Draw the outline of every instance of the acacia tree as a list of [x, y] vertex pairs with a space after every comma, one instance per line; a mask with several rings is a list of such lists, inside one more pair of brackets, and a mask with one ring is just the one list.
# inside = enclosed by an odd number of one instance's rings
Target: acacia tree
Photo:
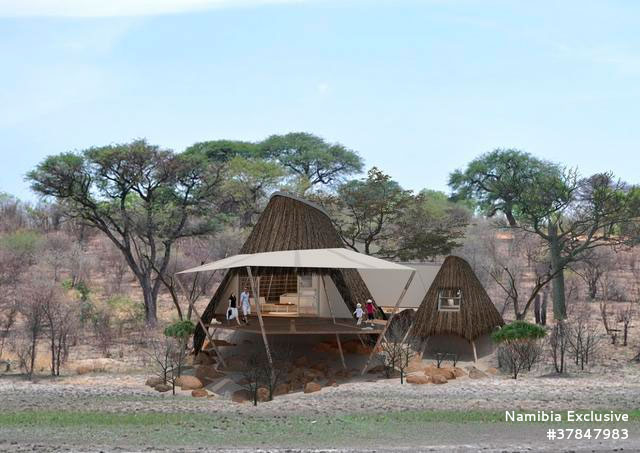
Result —
[[[221, 178], [221, 167], [196, 154], [176, 154], [149, 144], [144, 140], [137, 140], [130, 143], [88, 149], [79, 153], [65, 153], [48, 157], [26, 176], [33, 190], [40, 195], [55, 198], [68, 216], [80, 219], [104, 233], [122, 253], [142, 289], [147, 323], [154, 326], [157, 322], [156, 303], [161, 284], [156, 271], [163, 272], [169, 262], [172, 246], [180, 238], [209, 233], [217, 227], [217, 218], [211, 204], [215, 201]], [[201, 217], [204, 212], [208, 214], [206, 220]]]
[[614, 179], [612, 174], [598, 174], [581, 180], [575, 171], [566, 171], [560, 179], [543, 175], [536, 178], [523, 196], [520, 206], [522, 213], [519, 228], [533, 232], [541, 237], [547, 245], [551, 264], [554, 316], [558, 319], [566, 319], [565, 285], [564, 270], [573, 263], [579, 262], [587, 252], [599, 247], [631, 243], [638, 240], [634, 233], [630, 236], [621, 234], [620, 224], [633, 222], [640, 214], [638, 207], [640, 191]]
[[365, 179], [351, 181], [339, 187], [336, 196], [328, 197], [324, 202], [333, 213], [332, 217], [339, 233], [346, 246], [357, 251], [358, 245], [362, 244], [365, 253], [369, 255], [379, 251], [387, 241], [391, 240], [396, 233], [394, 227], [399, 221], [403, 212], [407, 207], [411, 199], [411, 192], [403, 189], [397, 182], [374, 166], [369, 171]]
[[465, 170], [456, 170], [450, 175], [449, 184], [454, 193], [454, 198], [476, 201], [478, 207], [485, 216], [493, 217], [500, 212], [505, 216], [509, 225], [515, 227], [518, 223], [516, 219], [522, 197], [530, 181], [538, 174], [558, 173], [558, 166], [536, 158], [529, 154], [516, 149], [497, 149], [491, 152], [484, 154], [470, 162]]
[[455, 203], [448, 199], [444, 193], [430, 190], [423, 190], [410, 199], [406, 208], [402, 213], [393, 229], [395, 230], [394, 239], [378, 253], [388, 259], [413, 260], [431, 260], [438, 256], [449, 255], [452, 250], [461, 245], [460, 241], [464, 236], [466, 228], [471, 218], [471, 212], [468, 206], [461, 203]]
[[295, 178], [296, 187], [292, 189], [302, 194], [319, 186], [332, 186], [344, 181], [345, 177], [362, 172], [363, 162], [358, 153], [338, 143], [329, 143], [320, 137], [306, 132], [295, 132], [284, 135], [272, 135], [259, 144], [261, 156], [279, 163]]
[[222, 183], [220, 192], [221, 196], [219, 203], [221, 211], [228, 215], [233, 216], [240, 229], [252, 224], [261, 211], [262, 205], [266, 200], [269, 193], [281, 186], [288, 172], [278, 161], [264, 157], [258, 144], [242, 141], [216, 140], [197, 143], [188, 148], [184, 153], [203, 156], [214, 165], [225, 165], [225, 177]]
[[611, 174], [598, 174], [588, 178], [580, 178], [575, 170], [566, 170], [555, 164], [537, 159], [528, 154], [515, 150], [496, 150], [473, 161], [465, 172], [458, 171], [451, 174], [450, 185], [459, 197], [473, 197], [489, 217], [499, 213], [504, 214], [510, 226], [537, 234], [543, 241], [548, 252], [551, 267], [554, 313], [556, 319], [565, 319], [566, 313], [564, 271], [568, 266], [581, 260], [586, 252], [600, 246], [613, 245], [637, 239], [636, 229], [629, 226], [639, 215], [639, 190], [614, 179]]

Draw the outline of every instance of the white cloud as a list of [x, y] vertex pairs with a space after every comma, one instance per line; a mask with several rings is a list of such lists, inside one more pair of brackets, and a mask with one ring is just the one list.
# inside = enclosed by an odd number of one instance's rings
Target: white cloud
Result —
[[268, 4], [291, 3], [300, 3], [306, 0], [0, 0], [0, 17], [56, 16], [61, 17], [99, 17], [132, 16], [170, 14], [226, 7], [238, 7]]
[[317, 85], [317, 91], [321, 94], [327, 94], [330, 90], [331, 87], [330, 86], [327, 82], [322, 82]]

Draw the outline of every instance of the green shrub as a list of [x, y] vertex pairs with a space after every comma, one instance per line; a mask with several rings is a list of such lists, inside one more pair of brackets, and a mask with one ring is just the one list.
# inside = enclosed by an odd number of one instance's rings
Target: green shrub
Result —
[[8, 251], [16, 255], [33, 258], [38, 248], [42, 244], [43, 238], [39, 233], [32, 231], [22, 230], [0, 237], [0, 248]]
[[195, 329], [195, 325], [189, 320], [184, 320], [180, 321], [177, 321], [165, 328], [164, 335], [168, 337], [179, 338], [183, 339], [188, 337], [194, 333]]
[[540, 339], [546, 336], [546, 331], [543, 327], [523, 321], [518, 320], [504, 326], [499, 330], [495, 332], [491, 335], [493, 341], [499, 344], [521, 340], [535, 340]]
[[542, 353], [542, 349], [539, 340], [545, 337], [546, 331], [543, 327], [523, 321], [515, 321], [504, 326], [499, 330], [491, 335], [493, 341], [499, 345], [497, 355], [500, 368], [510, 373], [515, 380], [522, 370], [526, 370], [531, 371], [532, 367], [540, 360]]

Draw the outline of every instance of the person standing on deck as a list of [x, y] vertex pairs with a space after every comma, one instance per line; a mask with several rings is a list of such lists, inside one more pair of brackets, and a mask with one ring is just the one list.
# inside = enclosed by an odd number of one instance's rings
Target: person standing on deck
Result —
[[357, 324], [355, 325], [360, 325], [362, 321], [364, 313], [361, 307], [361, 305], [362, 304], [358, 303], [354, 312], [354, 316], [355, 315], [357, 319]]
[[227, 321], [232, 321], [230, 320], [236, 319], [236, 320], [239, 326], [240, 324], [238, 317], [237, 302], [236, 297], [234, 293], [232, 293], [229, 298], [229, 305], [227, 311]]
[[243, 316], [243, 320], [245, 324], [249, 325], [248, 316], [250, 313], [251, 315], [250, 298], [248, 287], [244, 287], [242, 292], [240, 295], [240, 299]]
[[366, 306], [367, 318], [369, 323], [373, 323], [373, 321], [375, 318], [375, 308], [371, 299], [366, 300]]

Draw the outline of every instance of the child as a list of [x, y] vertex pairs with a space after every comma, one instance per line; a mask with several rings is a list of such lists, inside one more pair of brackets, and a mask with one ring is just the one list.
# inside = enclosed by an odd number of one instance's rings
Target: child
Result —
[[356, 309], [354, 312], [355, 317], [356, 315], [357, 321], [357, 325], [360, 325], [362, 321], [364, 312], [363, 311], [360, 303], [357, 303]]
[[374, 319], [375, 319], [375, 308], [371, 299], [366, 300], [366, 310], [367, 314], [368, 322], [372, 324]]

